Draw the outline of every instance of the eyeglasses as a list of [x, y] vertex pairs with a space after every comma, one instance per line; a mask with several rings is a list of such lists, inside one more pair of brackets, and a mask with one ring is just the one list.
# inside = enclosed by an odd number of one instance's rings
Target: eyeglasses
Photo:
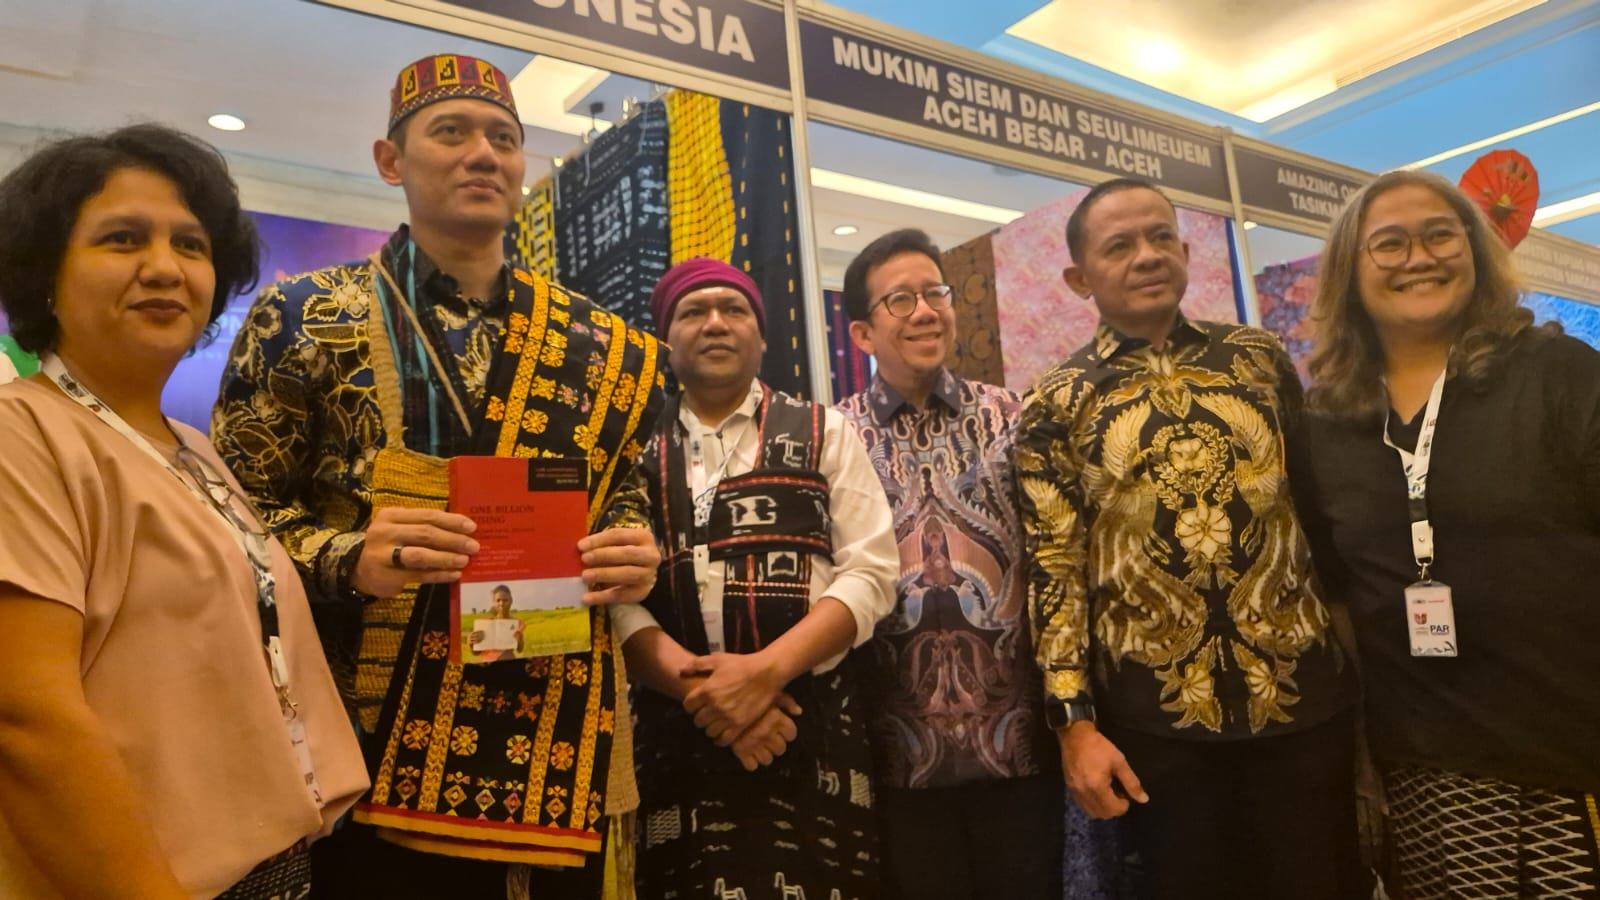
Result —
[[884, 296], [873, 305], [883, 305], [890, 315], [899, 318], [908, 318], [914, 314], [919, 299], [927, 304], [931, 309], [938, 310], [949, 307], [953, 301], [953, 288], [947, 284], [936, 284], [918, 291], [896, 291]]
[[1448, 224], [1438, 224], [1427, 227], [1421, 234], [1414, 234], [1398, 227], [1383, 229], [1376, 232], [1367, 239], [1366, 249], [1375, 266], [1387, 270], [1402, 270], [1411, 259], [1413, 245], [1419, 243], [1424, 251], [1437, 261], [1444, 261], [1460, 256], [1467, 248], [1466, 231], [1461, 227]]

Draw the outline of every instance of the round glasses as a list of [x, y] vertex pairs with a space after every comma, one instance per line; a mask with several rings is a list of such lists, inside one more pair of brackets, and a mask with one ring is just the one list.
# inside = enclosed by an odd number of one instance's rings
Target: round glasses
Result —
[[882, 297], [875, 305], [882, 304], [890, 315], [899, 318], [909, 318], [915, 312], [919, 299], [927, 304], [931, 309], [938, 310], [949, 307], [953, 300], [953, 288], [947, 284], [936, 284], [918, 291], [896, 291]]
[[1369, 236], [1366, 243], [1366, 249], [1375, 266], [1387, 270], [1402, 270], [1410, 262], [1413, 244], [1420, 244], [1423, 250], [1437, 261], [1452, 259], [1462, 254], [1467, 248], [1466, 231], [1457, 225], [1437, 224], [1428, 227], [1419, 234], [1414, 234], [1398, 227], [1382, 229]]

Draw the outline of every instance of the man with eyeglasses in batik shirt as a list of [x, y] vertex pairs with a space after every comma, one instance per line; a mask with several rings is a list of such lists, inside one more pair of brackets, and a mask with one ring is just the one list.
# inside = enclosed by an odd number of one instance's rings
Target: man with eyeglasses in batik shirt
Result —
[[1028, 600], [1046, 692], [1046, 717], [1058, 736], [1065, 779], [1079, 805], [1098, 818], [1128, 815], [1129, 834], [1147, 880], [1141, 896], [1190, 900], [1249, 898], [1320, 900], [1355, 896], [1360, 875], [1354, 805], [1352, 691], [1287, 488], [1284, 439], [1301, 409], [1301, 387], [1280, 341], [1260, 328], [1188, 320], [1181, 312], [1189, 256], [1171, 200], [1148, 182], [1121, 178], [1093, 188], [1068, 219], [1066, 284], [1101, 313], [1094, 340], [1045, 374], [1025, 400], [1015, 448], [1027, 544]]
[[889, 896], [922, 898], [1061, 897], [1062, 793], [1042, 716], [1039, 672], [1032, 660], [1021, 571], [1022, 536], [1010, 458], [1012, 428], [1021, 407], [1017, 395], [1000, 387], [964, 380], [947, 369], [957, 332], [952, 289], [944, 280], [938, 249], [921, 230], [903, 229], [877, 238], [848, 266], [843, 283], [853, 343], [876, 359], [877, 373], [868, 389], [841, 402], [840, 408], [858, 427], [893, 510], [901, 563], [894, 613], [878, 624], [862, 683], [870, 697]]

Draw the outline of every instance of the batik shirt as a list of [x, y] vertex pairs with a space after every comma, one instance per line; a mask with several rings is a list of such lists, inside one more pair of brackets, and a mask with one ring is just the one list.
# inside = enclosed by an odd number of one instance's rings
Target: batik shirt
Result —
[[1308, 547], [1286, 488], [1284, 436], [1301, 407], [1301, 388], [1278, 338], [1256, 328], [1179, 320], [1161, 350], [1102, 325], [1091, 343], [1045, 374], [1025, 401], [1015, 454], [1028, 547], [1028, 600], [1048, 702], [1093, 703], [1100, 720], [1151, 733], [1188, 737], [1235, 737], [1297, 730], [1325, 720], [1349, 704], [1343, 659], [1330, 635], [1329, 618], [1312, 574]]
[[881, 782], [891, 788], [922, 788], [1037, 774], [1042, 725], [1040, 682], [1028, 632], [1021, 564], [1022, 538], [1011, 459], [1012, 432], [1021, 406], [1017, 395], [1002, 388], [961, 379], [945, 371], [920, 410], [878, 377], [868, 390], [842, 401], [839, 408], [856, 424], [893, 509], [900, 564], [895, 611], [877, 626], [861, 683], [873, 707], [874, 742]]
[[431, 259], [418, 249], [415, 261], [416, 278], [422, 289], [417, 308], [427, 311], [430, 328], [437, 329], [438, 337], [449, 352], [455, 376], [474, 403], [482, 403], [494, 355], [504, 337], [507, 308], [505, 279], [509, 276], [509, 267], [503, 268], [487, 298], [468, 298], [463, 296], [458, 283], [453, 277], [440, 271]]

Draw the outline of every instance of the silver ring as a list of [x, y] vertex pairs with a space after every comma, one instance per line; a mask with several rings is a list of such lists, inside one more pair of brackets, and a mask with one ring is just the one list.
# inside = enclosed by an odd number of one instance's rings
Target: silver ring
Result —
[[403, 562], [401, 556], [402, 552], [405, 548], [405, 545], [397, 545], [392, 549], [391, 559], [392, 565], [396, 568], [404, 569], [407, 568]]

